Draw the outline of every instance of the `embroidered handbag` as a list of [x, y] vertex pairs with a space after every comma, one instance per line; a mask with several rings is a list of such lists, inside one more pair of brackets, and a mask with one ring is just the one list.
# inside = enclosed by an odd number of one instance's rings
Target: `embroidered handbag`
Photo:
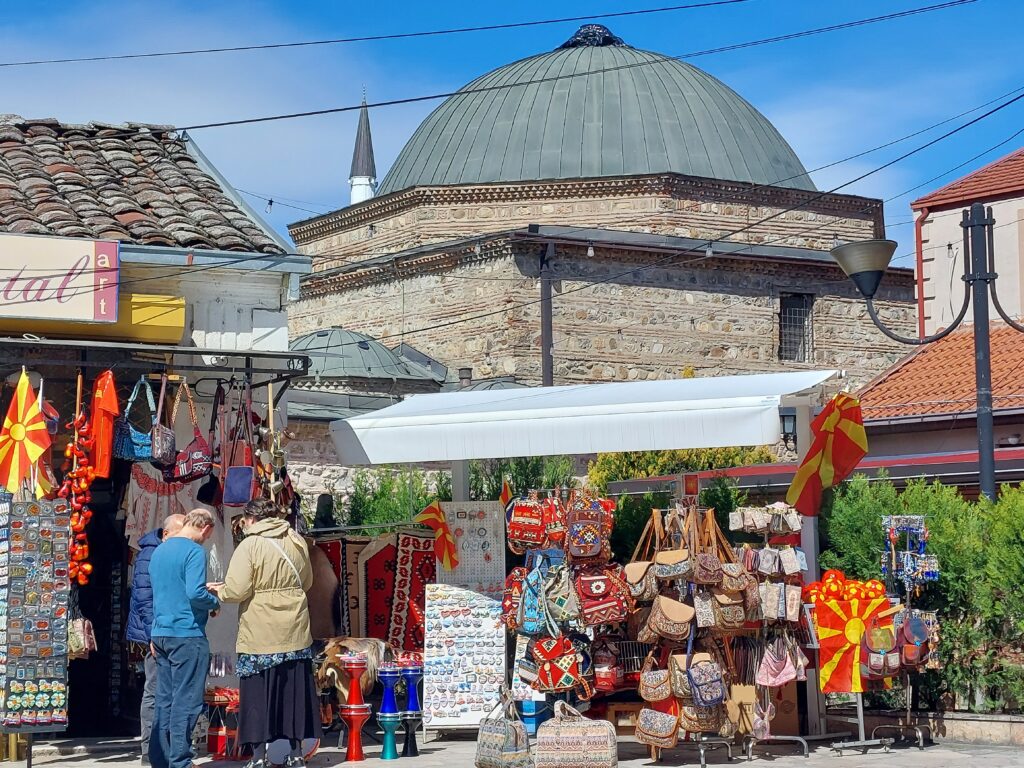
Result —
[[640, 673], [639, 690], [640, 697], [645, 701], [654, 702], [665, 700], [673, 695], [670, 674], [668, 670], [655, 669], [653, 652], [646, 659]]
[[583, 717], [579, 712], [561, 700], [554, 704], [554, 717], [538, 727], [534, 752], [535, 768], [618, 768], [617, 739], [614, 725], [604, 720], [591, 720]]
[[913, 669], [921, 666], [927, 661], [930, 649], [928, 627], [919, 614], [908, 613], [905, 617], [899, 631], [899, 645], [901, 661], [903, 666]]
[[[113, 448], [113, 457], [120, 459], [135, 462], [148, 461], [152, 460], [152, 430], [155, 419], [156, 405], [154, 401], [152, 389], [145, 376], [141, 376], [135, 386], [128, 400], [123, 414], [116, 419], [114, 425]], [[141, 390], [145, 391], [150, 413], [150, 428], [145, 432], [135, 429], [130, 420], [131, 410]]]
[[779, 571], [779, 551], [765, 546], [759, 553], [757, 571], [763, 575], [768, 576], [776, 575]]
[[546, 610], [551, 622], [561, 627], [572, 629], [583, 628], [580, 603], [572, 577], [570, 568], [567, 564], [563, 563], [549, 569], [544, 584], [544, 598], [546, 602]]
[[722, 716], [722, 710], [721, 706], [704, 707], [695, 705], [682, 705], [680, 713], [681, 729], [688, 733], [695, 734], [707, 733], [711, 734], [716, 733], [721, 728]]
[[694, 586], [692, 594], [697, 627], [700, 628], [713, 628], [717, 626], [717, 615], [714, 605], [714, 599], [710, 591], [703, 587]]
[[615, 519], [605, 500], [594, 499], [584, 494], [573, 494], [566, 517], [566, 552], [569, 560], [575, 564], [598, 564], [606, 562], [611, 559], [610, 539]]
[[187, 381], [183, 380], [176, 394], [171, 416], [171, 425], [175, 423], [182, 393], [184, 393], [193, 430], [193, 439], [184, 449], [177, 452], [173, 465], [164, 468], [162, 472], [165, 483], [189, 483], [207, 476], [212, 472], [213, 464], [212, 450], [209, 443], [202, 433], [199, 426], [194, 401]]
[[542, 567], [539, 562], [527, 575], [524, 580], [517, 621], [517, 633], [527, 636], [537, 636], [545, 634], [558, 635], [557, 627], [553, 627], [547, 612], [547, 603], [544, 596], [544, 580]]
[[529, 572], [526, 568], [519, 566], [512, 569], [506, 578], [503, 592], [502, 607], [502, 621], [507, 629], [514, 631], [518, 628], [519, 608], [522, 600], [523, 584]]
[[593, 696], [593, 689], [590, 682], [593, 672], [591, 659], [586, 649], [590, 642], [584, 636], [577, 640], [572, 636], [560, 635], [556, 637], [545, 637], [532, 640], [528, 647], [528, 652], [537, 665], [537, 678], [531, 685], [537, 690], [547, 693], [573, 692], [580, 698], [586, 700]]
[[767, 645], [755, 675], [755, 684], [766, 687], [780, 687], [796, 679], [797, 673], [795, 663], [786, 646], [785, 640], [781, 637], [777, 637], [773, 642]]
[[802, 603], [802, 589], [800, 585], [788, 584], [785, 587], [785, 619], [790, 622], [800, 622]]
[[645, 625], [655, 636], [670, 640], [683, 641], [691, 635], [691, 623], [694, 617], [694, 608], [686, 604], [663, 595], [659, 595], [653, 602], [650, 614]]
[[655, 556], [653, 569], [655, 577], [660, 580], [669, 581], [684, 578], [691, 573], [692, 567], [689, 552], [686, 547], [658, 552]]
[[595, 626], [623, 622], [627, 620], [632, 609], [632, 600], [620, 566], [615, 565], [582, 569], [578, 571], [575, 582], [583, 623], [587, 626]]
[[645, 706], [639, 713], [635, 734], [637, 741], [650, 746], [665, 748], [673, 748], [677, 744], [679, 732], [679, 708], [678, 703], [671, 699], [663, 706], [670, 711], [665, 711]]
[[746, 621], [746, 617], [743, 605], [743, 597], [741, 592], [728, 591], [720, 588], [712, 588], [711, 592], [714, 598], [712, 605], [715, 616], [715, 626], [722, 629], [737, 629], [742, 628]]
[[658, 582], [654, 572], [654, 564], [649, 561], [641, 561], [627, 564], [624, 568], [624, 577], [629, 589], [631, 597], [636, 601], [651, 601], [658, 595]]
[[694, 556], [693, 573], [693, 581], [698, 584], [713, 585], [721, 585], [723, 577], [722, 563], [718, 550], [718, 544], [716, 536], [717, 526], [713, 511], [709, 510], [704, 513], [703, 530], [698, 533], [696, 519], [693, 524], [695, 537], [699, 535], [702, 540], [695, 548], [699, 549]]
[[515, 500], [510, 508], [507, 519], [507, 540], [509, 549], [516, 554], [524, 554], [528, 548], [539, 547], [543, 546], [546, 540], [547, 534], [544, 506], [537, 499], [535, 494], [531, 494], [531, 498]]
[[796, 552], [793, 548], [789, 547], [779, 551], [779, 558], [782, 571], [786, 575], [794, 575], [800, 572], [800, 564]]
[[174, 431], [163, 423], [163, 408], [166, 396], [167, 377], [165, 373], [161, 377], [161, 384], [156, 413], [154, 417], [151, 436], [152, 463], [159, 468], [171, 465], [174, 461], [176, 456], [175, 439]]
[[[684, 654], [672, 654], [669, 658], [668, 664], [672, 694], [686, 704], [693, 705], [692, 693], [688, 676], [687, 675], [687, 656]], [[695, 654], [698, 656], [703, 656], [707, 654]]]
[[514, 701], [503, 691], [500, 701], [488, 715], [480, 721], [476, 748], [475, 763], [476, 768], [531, 768], [532, 762], [526, 729], [516, 709]]
[[693, 636], [688, 640], [687, 659], [687, 674], [693, 699], [695, 706], [710, 707], [723, 703], [727, 697], [728, 693], [720, 665], [709, 657], [705, 659], [693, 659]]
[[740, 592], [747, 588], [748, 584], [754, 580], [741, 563], [722, 563], [722, 579], [721, 588], [727, 591], [734, 592]]

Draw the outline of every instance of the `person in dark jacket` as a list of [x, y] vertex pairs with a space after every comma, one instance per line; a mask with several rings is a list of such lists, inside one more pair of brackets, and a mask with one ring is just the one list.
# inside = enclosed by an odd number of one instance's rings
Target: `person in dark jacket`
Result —
[[142, 765], [149, 765], [149, 744], [153, 721], [157, 683], [157, 665], [150, 646], [153, 621], [153, 593], [149, 570], [150, 561], [155, 550], [163, 541], [179, 532], [185, 517], [179, 513], [167, 517], [163, 522], [163, 527], [148, 533], [140, 539], [140, 550], [134, 561], [129, 613], [126, 632], [126, 641], [142, 646], [145, 657], [144, 666], [145, 684], [140, 708]]

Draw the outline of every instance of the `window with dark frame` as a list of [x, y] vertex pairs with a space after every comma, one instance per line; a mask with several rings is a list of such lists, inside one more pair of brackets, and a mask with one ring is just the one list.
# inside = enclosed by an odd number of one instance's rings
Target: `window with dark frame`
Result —
[[812, 357], [813, 339], [811, 317], [813, 301], [813, 294], [781, 294], [780, 301], [779, 330], [779, 343], [778, 356], [779, 360], [798, 362], [810, 362]]

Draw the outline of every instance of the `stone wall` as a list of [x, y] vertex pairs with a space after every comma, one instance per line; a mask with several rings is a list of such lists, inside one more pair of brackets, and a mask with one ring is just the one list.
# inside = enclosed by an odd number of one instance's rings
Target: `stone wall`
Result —
[[[805, 191], [669, 175], [413, 189], [381, 197], [288, 228], [300, 251], [317, 257], [313, 269], [322, 270], [427, 244], [526, 227], [531, 224], [602, 228], [697, 238], [723, 239], [727, 233], [751, 227], [729, 239], [746, 243], [763, 243], [828, 250], [834, 238], [857, 240], [884, 236], [881, 201], [846, 195], [822, 195]], [[799, 205], [799, 210], [780, 212]]]

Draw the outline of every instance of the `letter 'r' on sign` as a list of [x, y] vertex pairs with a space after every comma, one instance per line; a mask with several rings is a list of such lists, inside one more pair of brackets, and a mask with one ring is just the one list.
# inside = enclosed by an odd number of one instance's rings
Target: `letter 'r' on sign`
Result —
[[0, 317], [106, 323], [117, 322], [119, 286], [119, 246], [117, 242], [97, 241], [0, 233]]

